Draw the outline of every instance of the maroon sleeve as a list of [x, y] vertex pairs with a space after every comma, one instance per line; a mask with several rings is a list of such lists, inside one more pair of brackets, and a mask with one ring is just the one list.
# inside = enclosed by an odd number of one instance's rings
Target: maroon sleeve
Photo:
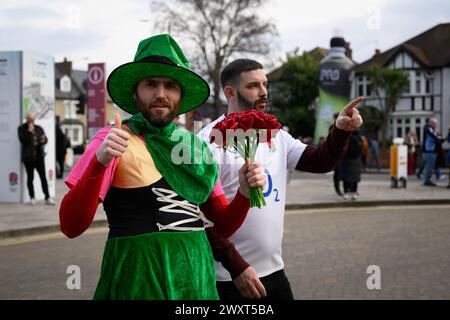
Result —
[[234, 234], [244, 221], [249, 209], [249, 199], [242, 195], [238, 189], [233, 200], [229, 203], [224, 194], [210, 198], [203, 204], [200, 207], [202, 211], [208, 219], [214, 222], [216, 230], [223, 237], [227, 238]]
[[99, 196], [104, 174], [107, 168], [97, 160], [96, 156], [93, 156], [87, 168], [79, 180], [69, 191], [64, 197], [61, 204], [59, 212], [60, 224], [61, 231], [69, 238], [74, 238], [80, 235], [89, 228], [94, 218], [99, 201], [100, 201]]
[[350, 137], [352, 133], [339, 129], [334, 125], [325, 141], [319, 146], [307, 146], [303, 152], [297, 164], [296, 169], [297, 170], [315, 173], [325, 173], [334, 169], [343, 158], [348, 147]]
[[246, 269], [250, 266], [239, 253], [236, 249], [233, 243], [232, 243], [227, 239], [222, 237], [215, 229], [215, 227], [205, 229], [212, 249], [214, 259], [219, 262], [222, 263], [223, 267], [228, 271], [233, 279], [234, 279], [238, 276]]

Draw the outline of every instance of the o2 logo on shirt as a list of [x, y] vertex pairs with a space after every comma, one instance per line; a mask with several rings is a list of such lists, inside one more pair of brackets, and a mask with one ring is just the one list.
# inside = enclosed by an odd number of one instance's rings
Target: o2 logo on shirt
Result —
[[275, 202], [279, 202], [280, 200], [279, 196], [279, 192], [277, 188], [273, 188], [273, 185], [272, 178], [267, 168], [264, 171], [267, 176], [267, 180], [268, 190], [265, 192], [263, 192], [263, 196], [266, 198], [267, 198], [272, 194], [272, 190], [273, 191], [275, 198]]

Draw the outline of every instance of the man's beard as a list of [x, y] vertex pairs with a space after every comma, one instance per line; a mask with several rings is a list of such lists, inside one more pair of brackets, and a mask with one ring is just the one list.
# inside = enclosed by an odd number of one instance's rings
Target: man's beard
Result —
[[[243, 110], [248, 110], [255, 109], [262, 110], [264, 111], [268, 106], [268, 97], [264, 98], [258, 99], [253, 102], [244, 97], [237, 89], [237, 99], [239, 107]], [[260, 102], [266, 102], [266, 106], [265, 107], [261, 107], [257, 105]]]
[[[157, 127], [163, 127], [167, 125], [174, 120], [177, 115], [177, 111], [179, 110], [179, 105], [173, 106], [165, 100], [158, 98], [150, 102], [145, 102], [140, 98], [138, 94], [136, 94], [136, 105], [138, 110], [142, 113], [149, 123]], [[167, 108], [169, 112], [164, 114], [164, 115], [160, 113], [160, 110], [150, 107], [154, 104], [162, 105]]]

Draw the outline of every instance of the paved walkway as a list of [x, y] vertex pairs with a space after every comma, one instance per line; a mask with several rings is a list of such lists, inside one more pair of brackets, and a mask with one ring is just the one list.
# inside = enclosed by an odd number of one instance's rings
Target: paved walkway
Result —
[[[418, 205], [410, 206], [397, 206], [369, 207], [363, 208], [311, 209], [293, 210], [287, 212], [283, 242], [283, 255], [286, 273], [290, 281], [296, 299], [309, 300], [347, 299], [370, 300], [377, 299], [390, 300], [394, 299], [423, 300], [450, 299], [450, 215], [450, 205], [422, 206]], [[379, 276], [379, 287], [368, 287], [367, 283], [375, 273], [375, 267]]]
[[[286, 215], [283, 243], [283, 257], [286, 273], [289, 278], [295, 299], [310, 300], [323, 299], [358, 300], [389, 299], [450, 299], [450, 204], [433, 206], [387, 206], [379, 207], [289, 210]], [[107, 232], [107, 228], [92, 228], [76, 239], [68, 239], [59, 234], [49, 234], [0, 240], [0, 299], [92, 299], [99, 277]], [[80, 290], [68, 290], [67, 279], [73, 275], [67, 273], [67, 267], [77, 265], [80, 269]], [[378, 268], [377, 274], [379, 286], [367, 286], [368, 279], [373, 277], [374, 270], [368, 272], [369, 266]]]
[[[360, 198], [355, 201], [347, 201], [335, 194], [332, 181], [332, 174], [312, 174], [295, 172], [291, 174], [287, 190], [287, 209], [293, 209], [327, 207], [375, 206], [385, 204], [399, 204], [408, 203], [412, 204], [425, 203], [429, 204], [450, 203], [450, 189], [445, 188], [449, 180], [438, 181], [438, 187], [428, 187], [422, 186], [420, 181], [415, 177], [410, 178], [406, 189], [396, 189], [390, 188], [390, 179], [387, 172], [377, 174], [373, 173], [363, 174], [359, 188]], [[62, 198], [68, 189], [61, 180], [57, 180], [56, 187], [55, 206], [47, 206], [42, 201], [33, 207], [26, 204], [0, 204], [0, 238], [27, 235], [57, 230], [59, 226], [58, 210]], [[105, 225], [106, 216], [100, 204], [93, 224]]]
[[387, 171], [380, 173], [367, 173], [362, 175], [361, 181], [358, 186], [359, 196], [358, 201], [348, 201], [339, 196], [335, 193], [331, 174], [292, 173], [287, 192], [287, 208], [306, 207], [351, 206], [385, 204], [400, 204], [404, 202], [413, 203], [430, 204], [442, 202], [445, 203], [450, 203], [450, 189], [445, 188], [448, 184], [448, 178], [436, 182], [438, 187], [429, 187], [423, 186], [421, 181], [415, 176], [409, 176], [407, 183], [407, 188], [390, 188], [390, 177]]

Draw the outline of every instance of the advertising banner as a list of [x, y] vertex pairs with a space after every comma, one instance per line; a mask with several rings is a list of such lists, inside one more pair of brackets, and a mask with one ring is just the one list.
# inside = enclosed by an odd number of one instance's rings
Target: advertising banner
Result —
[[105, 63], [96, 63], [94, 64], [88, 64], [88, 76], [87, 74], [88, 82], [88, 129], [89, 139], [94, 136], [96, 132], [105, 126], [106, 111], [106, 97], [105, 74]]

